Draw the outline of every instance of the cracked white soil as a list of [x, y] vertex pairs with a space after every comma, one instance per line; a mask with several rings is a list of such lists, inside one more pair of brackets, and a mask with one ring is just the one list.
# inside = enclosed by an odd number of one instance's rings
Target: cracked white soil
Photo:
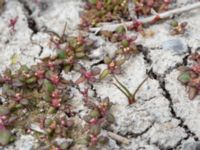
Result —
[[[142, 53], [129, 59], [123, 67], [123, 74], [118, 77], [132, 92], [144, 78], [148, 76], [150, 77], [137, 94], [137, 102], [129, 107], [126, 97], [114, 86], [110, 77], [99, 83], [94, 83], [92, 88], [89, 91], [91, 95], [104, 98], [108, 96], [113, 103], [112, 111], [116, 119], [115, 123], [112, 127], [114, 132], [125, 137], [129, 138], [131, 142], [127, 145], [119, 144], [115, 141], [111, 140], [106, 150], [113, 150], [198, 150], [200, 134], [200, 96], [197, 96], [193, 101], [189, 100], [185, 87], [177, 81], [178, 72], [177, 67], [184, 64], [187, 65], [187, 56], [192, 52], [196, 51], [200, 45], [200, 10], [195, 10], [177, 17], [177, 21], [188, 21], [188, 29], [184, 35], [171, 36], [169, 33], [169, 22], [167, 21], [148, 27], [156, 33], [153, 37], [145, 38], [139, 35], [135, 43], [143, 45]], [[4, 10], [0, 16], [0, 73], [8, 66], [14, 70], [19, 67], [17, 64], [12, 65], [11, 57], [15, 56], [18, 63], [30, 65], [37, 63], [39, 58], [53, 54], [54, 50], [50, 44], [50, 35], [42, 31], [44, 27], [59, 34], [62, 33], [64, 25], [67, 21], [67, 29], [66, 34], [75, 34], [79, 33], [77, 27], [80, 22], [79, 14], [82, 9], [83, 3], [81, 0], [44, 0], [49, 6], [42, 6], [46, 9], [44, 11], [34, 3], [33, 0], [7, 0]], [[99, 64], [106, 52], [111, 55], [116, 48], [115, 45], [91, 34], [90, 37], [98, 40], [99, 48], [93, 51], [91, 55], [92, 61], [82, 62], [89, 68], [94, 64], [104, 69], [104, 64]], [[31, 150], [36, 142], [32, 136], [28, 135], [23, 135], [16, 142], [4, 149], [15, 150]], [[9, 19], [17, 17], [18, 15], [18, 20], [15, 27], [16, 31], [14, 34], [8, 26]], [[74, 80], [80, 75], [72, 71], [64, 77]], [[81, 99], [81, 95], [76, 88], [72, 90], [73, 94], [77, 96], [77, 106]], [[36, 22], [37, 30], [29, 26], [28, 21], [30, 18]], [[177, 6], [186, 5], [190, 0], [177, 0]], [[177, 45], [173, 46], [173, 42], [178, 43], [179, 48], [177, 50]], [[172, 45], [167, 45], [171, 39]], [[84, 88], [85, 84], [79, 87]], [[79, 110], [84, 109], [80, 107]]]

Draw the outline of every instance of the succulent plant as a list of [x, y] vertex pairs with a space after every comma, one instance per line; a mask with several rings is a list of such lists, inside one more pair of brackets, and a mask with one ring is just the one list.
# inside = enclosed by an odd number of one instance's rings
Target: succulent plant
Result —
[[157, 12], [159, 13], [160, 12], [166, 11], [168, 8], [171, 1], [169, 0], [133, 0], [133, 1], [135, 5], [135, 11], [138, 16], [145, 15], [143, 16], [151, 15], [151, 13], [152, 9]]
[[[1, 132], [0, 145], [6, 145], [14, 140], [12, 133], [13, 128], [22, 130], [25, 134], [31, 131], [39, 138], [39, 142], [43, 143], [44, 142], [47, 147], [61, 148], [57, 145], [55, 145], [53, 141], [58, 137], [69, 138], [76, 139], [78, 134], [76, 121], [74, 121], [77, 115], [77, 112], [73, 111], [73, 106], [69, 105], [69, 101], [72, 97], [69, 92], [70, 88], [83, 81], [92, 82], [98, 81], [97, 74], [99, 76], [100, 70], [97, 66], [88, 71], [84, 67], [79, 65], [79, 60], [86, 59], [91, 49], [95, 48], [95, 42], [81, 35], [74, 37], [69, 36], [66, 38], [59, 37], [60, 39], [57, 44], [65, 44], [65, 48], [59, 48], [56, 55], [47, 57], [42, 59], [41, 62], [31, 66], [24, 65], [20, 65], [20, 68], [14, 72], [7, 68], [1, 76], [0, 74], [0, 87], [2, 87], [2, 96], [9, 100], [9, 101], [0, 106], [0, 122]], [[93, 104], [93, 107], [90, 114], [93, 120], [104, 120], [105, 124], [109, 124], [107, 120], [112, 120], [106, 118], [104, 113], [108, 113], [109, 111], [106, 105], [90, 103], [90, 108]], [[74, 82], [63, 79], [61, 72], [65, 71], [66, 73], [72, 69], [81, 73], [80, 77], [75, 84]], [[90, 133], [91, 143], [95, 144], [95, 137], [98, 133], [97, 127], [92, 127]], [[89, 98], [85, 90], [85, 105], [88, 106]], [[38, 129], [33, 128], [32, 124], [37, 124], [39, 125]], [[104, 138], [100, 135], [97, 136], [101, 138], [101, 143], [105, 142]], [[99, 116], [97, 117], [98, 112]]]
[[200, 62], [199, 64], [200, 60], [200, 55], [196, 53], [195, 53], [191, 55], [191, 59], [195, 61], [197, 63], [192, 66], [193, 67], [189, 67], [183, 66], [179, 67], [180, 72], [181, 72], [179, 76], [178, 75], [178, 80], [187, 87], [188, 90], [187, 91], [189, 96], [189, 100], [190, 98], [191, 100], [195, 98], [199, 93], [200, 89]]
[[[6, 98], [8, 101], [0, 106], [0, 145], [5, 146], [14, 140], [13, 128], [16, 133], [19, 130], [26, 134], [32, 132], [39, 141], [40, 148], [49, 149], [66, 149], [70, 147], [65, 142], [60, 145], [55, 143], [56, 138], [61, 137], [66, 139], [69, 138], [74, 140], [73, 144], [80, 143], [85, 144], [88, 148], [95, 149], [99, 145], [108, 143], [109, 138], [102, 134], [102, 130], [114, 123], [115, 119], [111, 112], [111, 108], [112, 104], [108, 98], [101, 100], [91, 100], [88, 94], [88, 89], [82, 91], [84, 106], [90, 109], [85, 117], [84, 115], [85, 127], [81, 127], [81, 123], [77, 122], [77, 113], [70, 101], [73, 97], [70, 92], [71, 88], [83, 82], [92, 84], [101, 80], [109, 75], [113, 75], [121, 73], [121, 67], [130, 56], [137, 54], [138, 51], [135, 42], [135, 37], [130, 37], [126, 36], [126, 26], [119, 26], [114, 32], [102, 31], [100, 34], [112, 42], [117, 43], [118, 49], [113, 57], [105, 56], [104, 61], [107, 67], [101, 72], [100, 68], [94, 67], [87, 69], [84, 65], [80, 66], [80, 61], [88, 59], [91, 51], [96, 48], [96, 42], [83, 35], [73, 36], [65, 35], [65, 32], [67, 24], [65, 24], [62, 35], [49, 31], [51, 37], [50, 42], [55, 45], [56, 53], [55, 55], [44, 58], [37, 64], [30, 66], [20, 64], [20, 68], [14, 72], [7, 68], [0, 76], [0, 86], [2, 89], [2, 97]], [[82, 17], [81, 27], [85, 28], [98, 25], [98, 23], [116, 20], [121, 21], [120, 18], [129, 19], [128, 0], [87, 0], [86, 9]], [[74, 82], [66, 80], [62, 77], [62, 72], [68, 73], [71, 69], [81, 74], [79, 78]], [[129, 99], [130, 104], [134, 102], [137, 89], [133, 95], [116, 79], [119, 85], [116, 85]], [[14, 31], [18, 20], [18, 16], [9, 20], [9, 27]], [[133, 27], [139, 31], [142, 29], [142, 24]], [[35, 124], [38, 128], [33, 128]], [[81, 131], [84, 133], [80, 135]], [[77, 139], [80, 137], [79, 142]]]
[[16, 31], [15, 28], [16, 24], [18, 20], [18, 16], [16, 16], [16, 17], [9, 20], [9, 27], [11, 27], [11, 29], [14, 33]]
[[86, 69], [82, 67], [81, 67], [80, 71], [81, 75], [75, 82], [77, 84], [84, 82], [85, 80], [90, 83], [92, 83], [98, 81], [98, 78], [94, 77], [98, 75], [99, 75], [101, 70], [99, 69], [101, 68], [95, 67], [91, 68], [91, 70], [90, 71], [86, 71]]
[[173, 20], [172, 22], [171, 20], [170, 26], [171, 24], [171, 29], [170, 34], [173, 35], [182, 34], [186, 31], [187, 23], [187, 22], [178, 23], [177, 21]]
[[90, 110], [91, 111], [87, 114], [89, 115], [84, 116], [84, 120], [87, 122], [86, 127], [86, 129], [87, 135], [83, 138], [79, 140], [78, 141], [78, 142], [87, 146], [90, 148], [95, 147], [100, 144], [105, 144], [107, 143], [109, 139], [105, 136], [101, 135], [101, 131], [102, 129], [107, 127], [111, 124], [114, 123], [115, 119], [113, 115], [111, 114], [110, 109], [112, 105], [108, 97], [106, 97], [98, 103], [88, 102], [85, 104]]
[[113, 0], [115, 1], [109, 0], [88, 0], [88, 1], [85, 6], [86, 10], [82, 16], [82, 22], [80, 25], [81, 28], [86, 28], [90, 26], [95, 26], [100, 22], [106, 22], [115, 20], [119, 20], [120, 17], [127, 19], [129, 19], [128, 5], [128, 1], [126, 0]]
[[125, 62], [126, 61], [125, 58], [121, 58], [117, 57], [111, 58], [109, 56], [105, 56], [104, 58], [104, 62], [107, 66], [107, 68], [103, 70], [99, 77], [100, 81], [101, 80], [105, 78], [110, 74], [120, 74], [121, 72], [121, 67]]

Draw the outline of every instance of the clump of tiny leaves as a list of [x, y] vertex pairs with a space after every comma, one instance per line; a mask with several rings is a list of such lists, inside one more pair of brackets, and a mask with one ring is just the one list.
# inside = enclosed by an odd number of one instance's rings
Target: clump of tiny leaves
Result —
[[117, 74], [121, 74], [122, 70], [121, 69], [122, 66], [125, 62], [126, 61], [125, 58], [115, 56], [112, 58], [108, 56], [105, 56], [104, 58], [104, 62], [107, 66], [101, 73], [99, 77], [100, 81], [101, 80], [105, 78], [109, 75]]
[[81, 28], [86, 28], [90, 26], [96, 26], [98, 23], [103, 22], [109, 22], [115, 20], [120, 20], [120, 18], [130, 19], [127, 17], [129, 16], [128, 7], [128, 1], [126, 0], [88, 0], [85, 6], [86, 11], [84, 13], [82, 16], [82, 19]]
[[172, 22], [171, 20], [170, 27], [171, 25], [171, 29], [170, 33], [171, 35], [184, 34], [186, 30], [187, 24], [187, 22], [182, 22], [180, 23], [175, 20], [173, 20]]
[[[62, 43], [58, 40], [57, 44], [65, 44], [64, 48], [58, 48], [56, 55], [47, 57], [43, 59], [38, 63], [29, 67], [25, 65], [20, 65], [20, 68], [14, 72], [7, 68], [1, 76], [0, 74], [0, 86], [2, 89], [2, 97], [8, 100], [0, 106], [0, 145], [4, 146], [15, 140], [15, 133], [19, 130], [24, 133], [33, 133], [38, 138], [40, 146], [48, 149], [52, 148], [61, 149], [67, 149], [68, 144], [56, 145], [54, 140], [57, 138], [70, 138], [74, 140], [73, 144], [76, 143], [76, 137], [72, 136], [78, 134], [77, 126], [75, 123], [77, 114], [69, 102], [72, 98], [69, 88], [85, 80], [92, 83], [98, 79], [94, 77], [100, 73], [100, 69], [96, 67], [88, 71], [83, 66], [79, 71], [81, 72], [81, 76], [76, 83], [63, 79], [61, 72], [63, 71], [67, 72], [78, 67], [79, 65], [79, 60], [86, 59], [90, 51], [95, 46], [94, 42], [86, 37], [80, 36], [75, 37], [67, 37]], [[105, 117], [110, 116], [108, 114], [110, 107], [110, 103], [106, 101], [102, 101], [93, 108], [92, 109], [98, 110], [100, 114], [99, 118], [95, 118], [98, 120], [106, 120]], [[99, 136], [98, 141], [102, 141], [106, 138]], [[97, 134], [88, 131], [89, 135], [95, 136]], [[99, 122], [95, 125], [101, 127], [102, 123]], [[34, 127], [35, 123], [40, 129]]]
[[122, 41], [123, 37], [125, 37], [126, 33], [126, 30], [124, 26], [119, 26], [116, 30], [112, 32], [113, 31], [105, 31], [107, 30], [100, 31], [100, 33], [99, 34], [109, 41], [114, 43]]
[[[0, 125], [3, 132], [1, 132], [3, 135], [0, 136], [0, 145], [5, 145], [12, 141], [13, 137], [11, 131], [13, 128], [22, 130], [26, 133], [32, 129], [30, 124], [35, 123], [40, 124], [41, 129], [45, 131], [38, 137], [47, 139], [46, 142], [60, 136], [67, 137], [65, 130], [67, 131], [69, 128], [68, 124], [74, 120], [70, 118], [69, 112], [65, 112], [67, 107], [69, 107], [68, 101], [70, 100], [69, 91], [70, 82], [61, 77], [60, 72], [58, 72], [58, 67], [54, 66], [54, 67], [48, 65], [48, 63], [42, 62], [38, 64], [28, 67], [26, 65], [22, 65], [14, 74], [8, 68], [0, 78], [0, 84], [2, 87], [2, 96], [9, 100], [0, 107], [1, 116], [1, 120]], [[59, 111], [62, 111], [65, 115], [62, 117], [65, 118], [66, 126], [62, 122], [62, 118], [58, 118], [58, 121], [51, 123], [49, 123], [50, 128], [46, 128], [43, 122], [45, 122], [48, 115], [53, 114], [57, 117]]]
[[136, 37], [130, 37], [126, 36], [126, 30], [124, 26], [119, 26], [114, 32], [108, 31], [100, 31], [100, 35], [101, 35], [108, 40], [113, 43], [118, 43], [118, 50], [116, 50], [116, 55], [120, 55], [125, 57], [127, 59], [131, 56], [137, 54], [138, 52], [138, 51], [137, 47], [135, 43]]
[[[56, 57], [52, 58], [52, 62], [48, 62], [51, 63], [55, 62], [54, 63], [56, 64], [57, 62], [58, 64], [61, 63], [63, 64], [66, 71], [66, 72], [71, 69], [72, 66], [80, 59], [84, 59], [88, 58], [88, 54], [89, 54], [91, 50], [95, 48], [95, 42], [84, 36], [80, 35], [76, 37], [66, 37], [65, 39], [61, 38], [55, 38], [51, 39], [54, 40], [51, 42], [55, 43], [58, 49], [58, 53], [57, 53]], [[61, 44], [63, 47], [63, 43], [65, 43], [64, 46], [64, 48], [61, 48]], [[47, 59], [48, 61], [50, 60], [48, 59]]]
[[[99, 76], [100, 81], [101, 80], [105, 79], [108, 75], [117, 75], [122, 74], [122, 66], [131, 55], [129, 55], [130, 52], [130, 54], [133, 52], [128, 50], [130, 49], [127, 50], [129, 51], [124, 51], [120, 49], [121, 50], [116, 51], [116, 55], [112, 57], [108, 56], [105, 56], [104, 59], [104, 63], [106, 64], [106, 68], [103, 70]], [[131, 48], [130, 50], [132, 50]]]
[[85, 81], [91, 84], [95, 82], [99, 81], [98, 77], [95, 76], [98, 76], [100, 74], [101, 70], [99, 67], [94, 67], [90, 69], [92, 70], [87, 70], [82, 66], [80, 66], [80, 70], [78, 71], [82, 74], [81, 75], [75, 82], [77, 84], [79, 84]]
[[168, 10], [169, 6], [171, 0], [133, 0], [133, 1], [135, 5], [135, 11], [138, 17], [139, 16], [144, 16], [151, 15], [152, 10], [156, 11], [158, 13]]
[[191, 55], [191, 59], [196, 63], [192, 64], [194, 65], [190, 67], [183, 66], [179, 67], [180, 72], [181, 72], [178, 78], [179, 81], [187, 87], [187, 91], [189, 96], [189, 99], [193, 100], [199, 93], [200, 91], [200, 54], [196, 53], [195, 53]]
[[[78, 112], [74, 111], [73, 107], [70, 103], [74, 97], [70, 93], [70, 88], [84, 82], [91, 84], [99, 81], [110, 75], [117, 75], [121, 73], [122, 65], [126, 62], [129, 57], [138, 53], [137, 47], [135, 43], [135, 37], [130, 37], [126, 36], [126, 28], [123, 26], [118, 27], [115, 32], [103, 31], [99, 33], [113, 43], [117, 43], [118, 49], [113, 57], [105, 55], [104, 60], [106, 67], [102, 72], [99, 67], [86, 68], [80, 64], [80, 60], [88, 59], [91, 51], [96, 48], [94, 41], [83, 35], [73, 36], [66, 36], [64, 33], [66, 28], [66, 24], [63, 33], [61, 36], [53, 32], [50, 41], [56, 47], [56, 55], [50, 56], [42, 59], [41, 62], [31, 66], [21, 65], [19, 69], [14, 72], [7, 68], [0, 78], [0, 86], [2, 89], [2, 96], [8, 100], [0, 106], [0, 146], [4, 146], [15, 140], [15, 134], [19, 131], [26, 135], [27, 133], [35, 135], [39, 142], [39, 148], [43, 149], [64, 150], [70, 147], [66, 142], [60, 145], [54, 141], [58, 138], [73, 139], [72, 145], [77, 144], [83, 144], [89, 148], [95, 149], [95, 147], [108, 142], [108, 138], [103, 134], [103, 130], [111, 125], [115, 120], [110, 111], [112, 105], [108, 98], [99, 101], [91, 100], [87, 94], [88, 89], [82, 92], [84, 98], [83, 100], [85, 105], [89, 110], [88, 114], [84, 117], [85, 123], [85, 128], [80, 127], [80, 122], [77, 123], [77, 118], [79, 118]], [[123, 19], [129, 20], [128, 4], [128, 0], [87, 0], [86, 5], [86, 9], [82, 17], [81, 28], [93, 27], [102, 22], [106, 22]], [[130, 104], [135, 103], [135, 95], [144, 82], [144, 80], [133, 94], [115, 78], [118, 84], [115, 84], [118, 89], [126, 95]], [[62, 77], [62, 72], [67, 73], [72, 70], [77, 71], [82, 75], [74, 82], [66, 80]], [[140, 32], [143, 31], [141, 23], [137, 22], [127, 29], [133, 29]], [[152, 5], [147, 7], [152, 7], [157, 11], [164, 10], [167, 3], [162, 6], [157, 7], [157, 2], [152, 1]], [[14, 32], [18, 17], [10, 20], [9, 25]], [[138, 9], [137, 13], [143, 13], [143, 15], [148, 15], [148, 13]], [[146, 1], [135, 1], [137, 4], [142, 3], [146, 4]], [[80, 137], [79, 131], [84, 131]]]
[[101, 35], [105, 38], [114, 43], [117, 43], [118, 48], [115, 52], [114, 56], [111, 57], [107, 55], [104, 58], [104, 64], [108, 65], [107, 66], [101, 73], [99, 77], [100, 81], [101, 80], [107, 77], [108, 75], [112, 74], [121, 74], [122, 72], [122, 70], [121, 69], [123, 64], [132, 56], [134, 56], [139, 53], [139, 51], [136, 44], [135, 43], [136, 37], [130, 37], [126, 36], [126, 32], [124, 27], [123, 26], [119, 26], [114, 32], [106, 31], [101, 31], [100, 34]]
[[111, 114], [110, 109], [112, 105], [112, 103], [110, 102], [108, 97], [104, 98], [104, 99], [97, 102], [91, 101], [87, 93], [88, 92], [87, 88], [83, 93], [83, 99], [85, 103], [85, 106], [89, 108], [89, 110], [88, 114], [84, 116], [84, 120], [86, 121], [85, 128], [85, 137], [78, 140], [78, 143], [83, 144], [92, 149], [99, 146], [99, 145], [103, 145], [107, 143], [109, 139], [104, 135], [102, 135], [102, 130], [110, 126], [115, 120], [113, 115]]

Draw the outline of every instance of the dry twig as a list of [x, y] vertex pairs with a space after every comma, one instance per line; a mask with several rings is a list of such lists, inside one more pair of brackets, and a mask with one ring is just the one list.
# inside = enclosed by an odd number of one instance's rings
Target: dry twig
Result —
[[124, 144], [129, 144], [130, 143], [129, 139], [128, 139], [117, 134], [109, 131], [107, 132], [110, 137], [115, 140]]
[[[197, 3], [192, 4], [179, 8], [171, 10], [158, 14], [153, 15], [148, 17], [136, 20], [135, 21], [135, 22], [139, 22], [143, 24], [148, 24], [155, 20], [156, 19], [165, 19], [177, 14], [181, 14], [181, 13], [189, 11], [200, 8], [200, 2], [195, 2]], [[116, 28], [120, 26], [126, 24], [124, 25], [129, 26], [133, 24], [133, 21], [129, 21], [129, 22], [120, 23], [116, 24], [112, 23], [103, 23], [99, 24], [100, 26], [101, 27], [90, 28], [90, 31], [97, 33], [102, 30], [114, 31]]]

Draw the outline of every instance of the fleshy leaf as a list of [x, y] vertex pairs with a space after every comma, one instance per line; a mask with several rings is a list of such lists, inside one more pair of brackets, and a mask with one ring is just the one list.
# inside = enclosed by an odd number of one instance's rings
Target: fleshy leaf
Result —
[[119, 33], [125, 33], [125, 28], [123, 26], [119, 26], [118, 28], [117, 26], [116, 32]]
[[20, 55], [16, 53], [12, 55], [11, 58], [11, 64], [16, 64], [19, 59], [20, 56], [18, 56]]
[[97, 0], [90, 0], [88, 1], [92, 4], [96, 4], [97, 2]]
[[110, 57], [106, 56], [104, 58], [104, 63], [107, 64], [111, 63], [112, 59]]
[[32, 77], [28, 79], [27, 78], [26, 83], [30, 84], [33, 83], [34, 83], [38, 80], [37, 79], [36, 77]]
[[124, 40], [120, 43], [124, 46], [122, 47], [128, 47], [129, 45], [129, 44], [128, 40]]
[[4, 145], [6, 145], [10, 142], [11, 136], [11, 135], [10, 131], [9, 131], [5, 129], [1, 129], [0, 132], [0, 145], [6, 146]]
[[185, 84], [189, 82], [191, 78], [190, 75], [190, 73], [188, 72], [183, 72], [178, 78], [179, 81]]
[[111, 72], [107, 69], [105, 69], [100, 75], [99, 79], [101, 80], [108, 76], [110, 73]]
[[0, 106], [0, 115], [6, 115], [10, 113], [10, 110], [6, 107]]
[[64, 51], [62, 51], [58, 53], [58, 58], [61, 59], [65, 59], [66, 57], [66, 52]]
[[80, 76], [75, 82], [77, 84], [79, 84], [85, 81], [86, 80], [84, 76]]
[[189, 91], [188, 92], [190, 101], [191, 100], [192, 100], [196, 97], [198, 93], [198, 89], [193, 87], [189, 87]]
[[106, 115], [108, 116], [106, 118], [109, 123], [114, 123], [115, 121], [115, 120], [114, 116], [110, 113]]
[[55, 88], [51, 82], [47, 80], [44, 80], [44, 84], [45, 88], [49, 93], [53, 92]]

